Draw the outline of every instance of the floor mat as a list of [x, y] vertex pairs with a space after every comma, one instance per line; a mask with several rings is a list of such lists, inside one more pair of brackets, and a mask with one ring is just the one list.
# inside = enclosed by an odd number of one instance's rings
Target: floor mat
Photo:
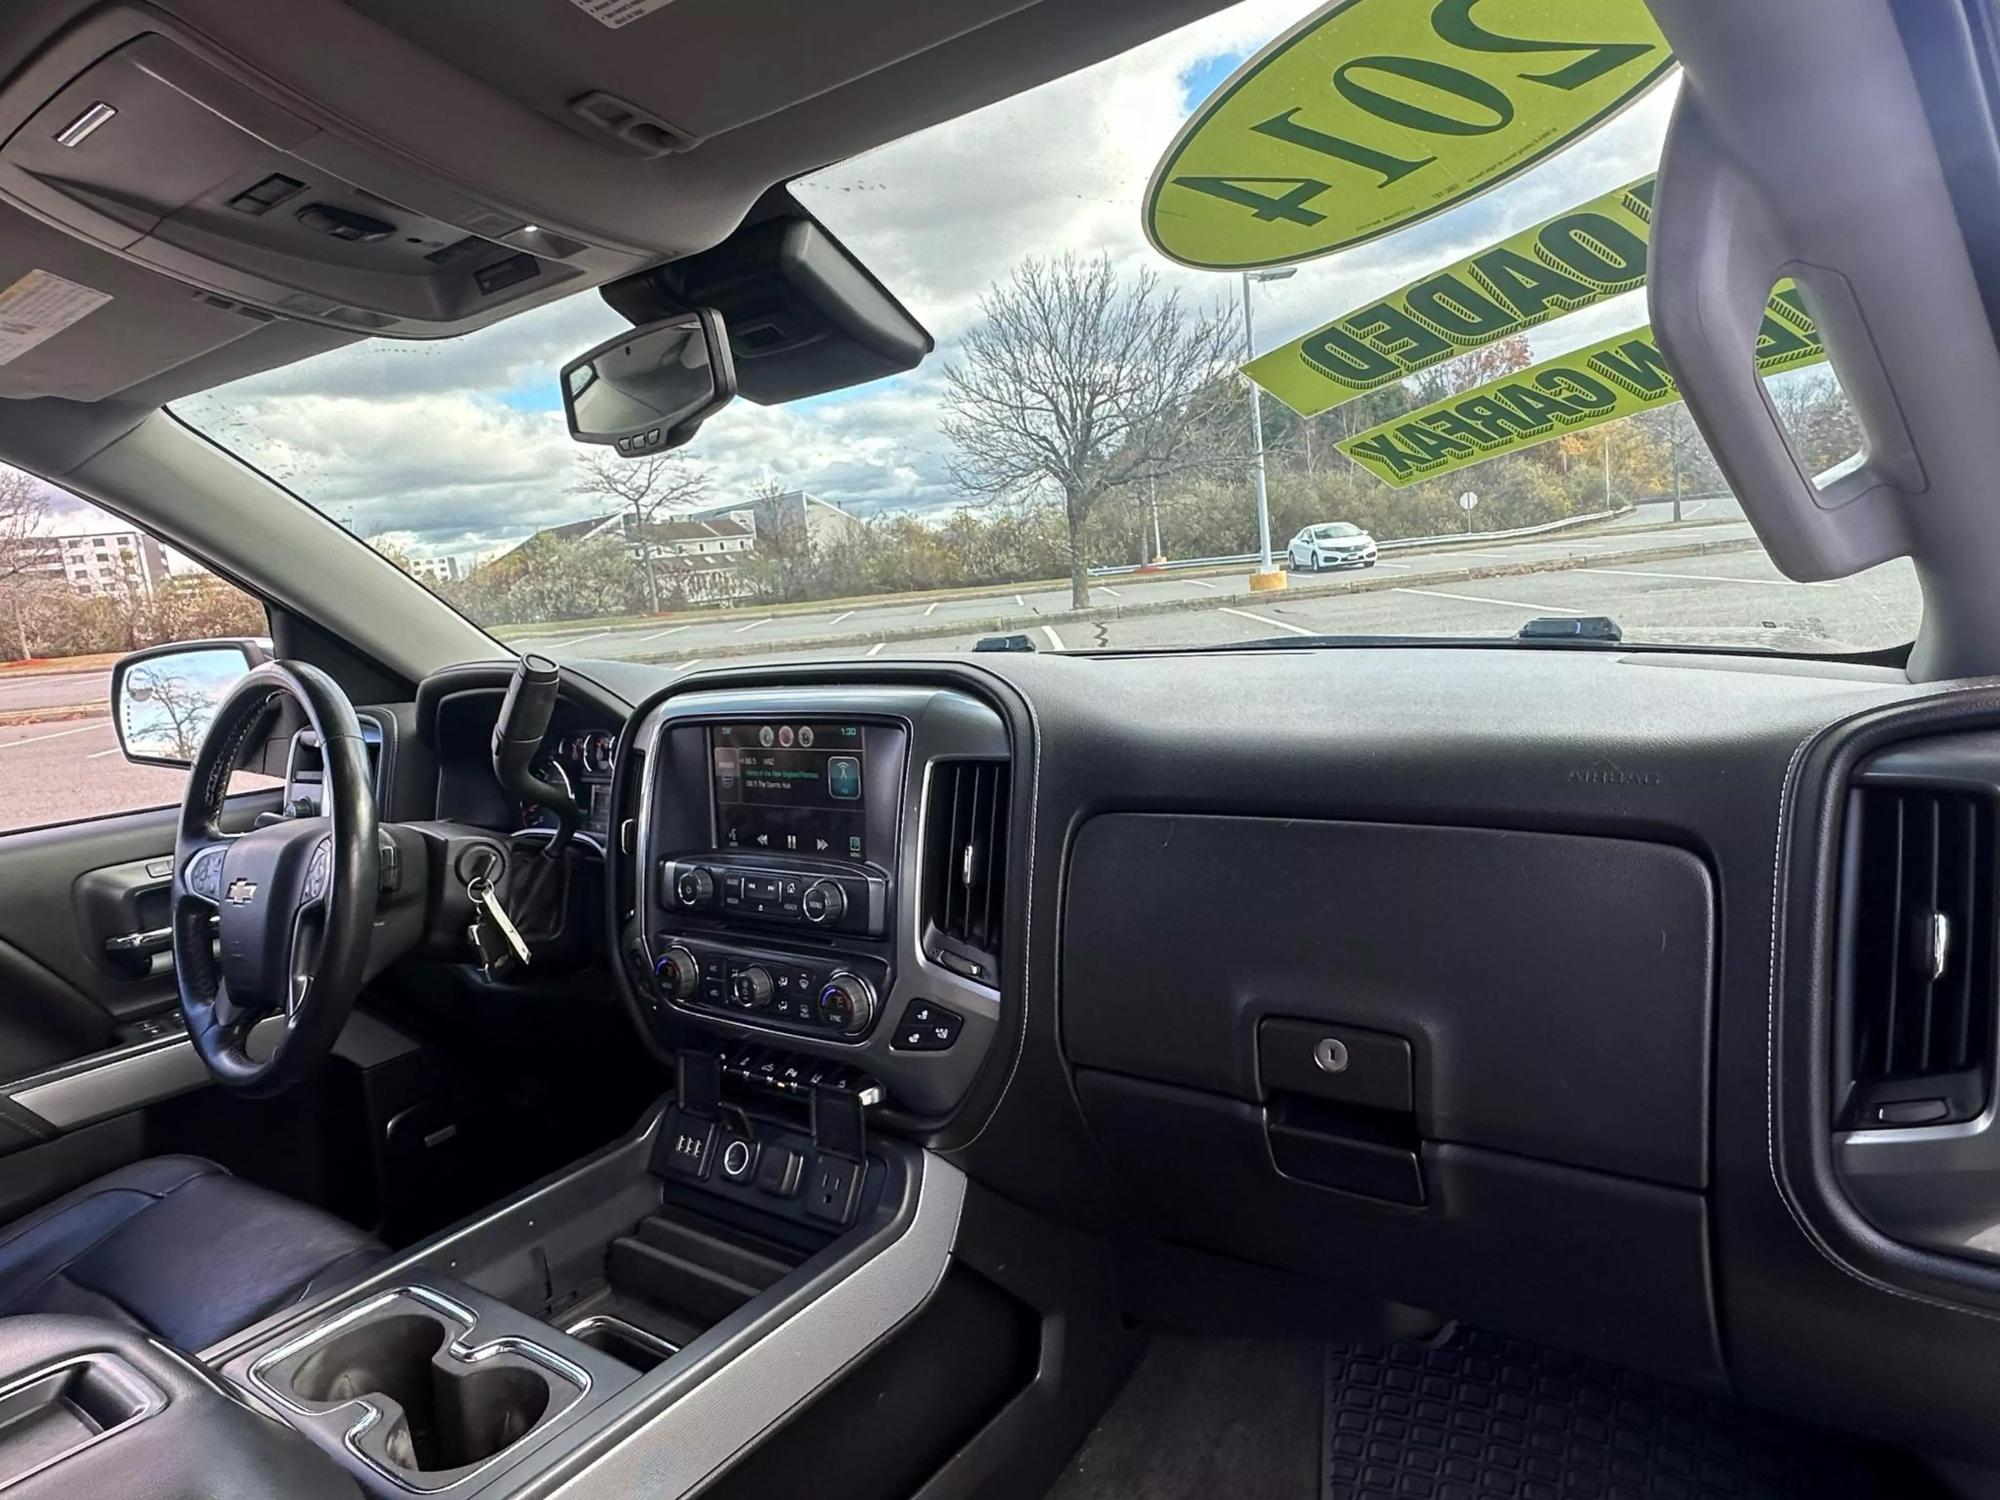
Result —
[[1942, 1493], [1931, 1478], [1907, 1456], [1620, 1369], [1462, 1327], [1430, 1344], [1334, 1344], [1326, 1353], [1323, 1491], [1326, 1500], [1922, 1500]]

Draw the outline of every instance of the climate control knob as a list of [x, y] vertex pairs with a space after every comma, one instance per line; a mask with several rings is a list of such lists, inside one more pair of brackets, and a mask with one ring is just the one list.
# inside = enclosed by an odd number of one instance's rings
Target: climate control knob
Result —
[[830, 925], [838, 922], [846, 912], [846, 895], [840, 884], [832, 880], [820, 880], [807, 887], [801, 899], [801, 911], [807, 921], [819, 925]]
[[842, 972], [833, 976], [820, 992], [817, 1007], [821, 1021], [848, 1036], [858, 1036], [867, 1031], [875, 1018], [878, 1008], [875, 990], [866, 979], [851, 973]]
[[736, 1004], [744, 1009], [763, 1010], [771, 1004], [774, 991], [773, 979], [768, 969], [760, 965], [753, 965], [738, 970], [731, 980], [731, 991]]
[[687, 948], [676, 945], [668, 948], [655, 963], [655, 975], [661, 990], [670, 998], [677, 1001], [685, 1001], [693, 996], [698, 985], [698, 961]]
[[692, 867], [678, 871], [675, 881], [675, 897], [679, 905], [686, 908], [706, 907], [714, 897], [715, 879], [706, 868]]

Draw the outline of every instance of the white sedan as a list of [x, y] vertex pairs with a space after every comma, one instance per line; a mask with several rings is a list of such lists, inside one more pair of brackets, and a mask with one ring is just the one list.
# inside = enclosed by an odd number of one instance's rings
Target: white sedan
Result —
[[1315, 572], [1331, 569], [1374, 566], [1377, 560], [1377, 543], [1371, 535], [1349, 523], [1326, 523], [1304, 528], [1291, 541], [1288, 548], [1288, 563], [1294, 570]]

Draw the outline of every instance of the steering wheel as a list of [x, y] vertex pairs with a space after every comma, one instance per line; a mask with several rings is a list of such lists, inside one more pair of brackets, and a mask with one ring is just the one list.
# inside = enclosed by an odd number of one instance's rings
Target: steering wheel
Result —
[[[361, 728], [352, 705], [329, 675], [305, 663], [276, 660], [249, 671], [221, 702], [193, 760], [177, 830], [170, 919], [180, 1007], [196, 1051], [218, 1083], [245, 1096], [262, 1097], [280, 1092], [306, 1075], [333, 1048], [365, 978], [377, 903], [379, 858], [377, 814]], [[246, 743], [285, 695], [296, 701], [319, 740], [324, 766], [322, 816], [284, 819], [242, 834], [225, 834], [220, 823], [228, 782]], [[220, 961], [211, 949], [219, 930]], [[253, 1032], [261, 1058], [251, 1055]]]

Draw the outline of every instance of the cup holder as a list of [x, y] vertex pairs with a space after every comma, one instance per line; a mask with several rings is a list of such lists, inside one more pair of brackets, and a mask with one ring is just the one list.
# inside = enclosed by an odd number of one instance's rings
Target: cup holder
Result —
[[577, 1401], [589, 1389], [589, 1374], [529, 1340], [506, 1336], [485, 1342], [473, 1339], [474, 1315], [451, 1300], [422, 1289], [403, 1289], [364, 1307], [331, 1334], [323, 1330], [255, 1364], [252, 1378], [308, 1417], [322, 1420], [367, 1462], [421, 1489], [444, 1488], [500, 1454]]
[[296, 1395], [308, 1401], [340, 1403], [371, 1394], [385, 1395], [408, 1410], [429, 1406], [431, 1386], [438, 1372], [431, 1362], [446, 1342], [451, 1329], [429, 1313], [403, 1313], [353, 1326], [316, 1349], [294, 1372], [290, 1386]]
[[542, 1419], [551, 1404], [551, 1389], [541, 1372], [521, 1367], [492, 1368], [465, 1375], [433, 1365], [426, 1395], [418, 1402], [402, 1400], [403, 1414], [386, 1429], [383, 1448], [391, 1465], [417, 1474], [438, 1473], [471, 1466], [499, 1453], [529, 1433]]

